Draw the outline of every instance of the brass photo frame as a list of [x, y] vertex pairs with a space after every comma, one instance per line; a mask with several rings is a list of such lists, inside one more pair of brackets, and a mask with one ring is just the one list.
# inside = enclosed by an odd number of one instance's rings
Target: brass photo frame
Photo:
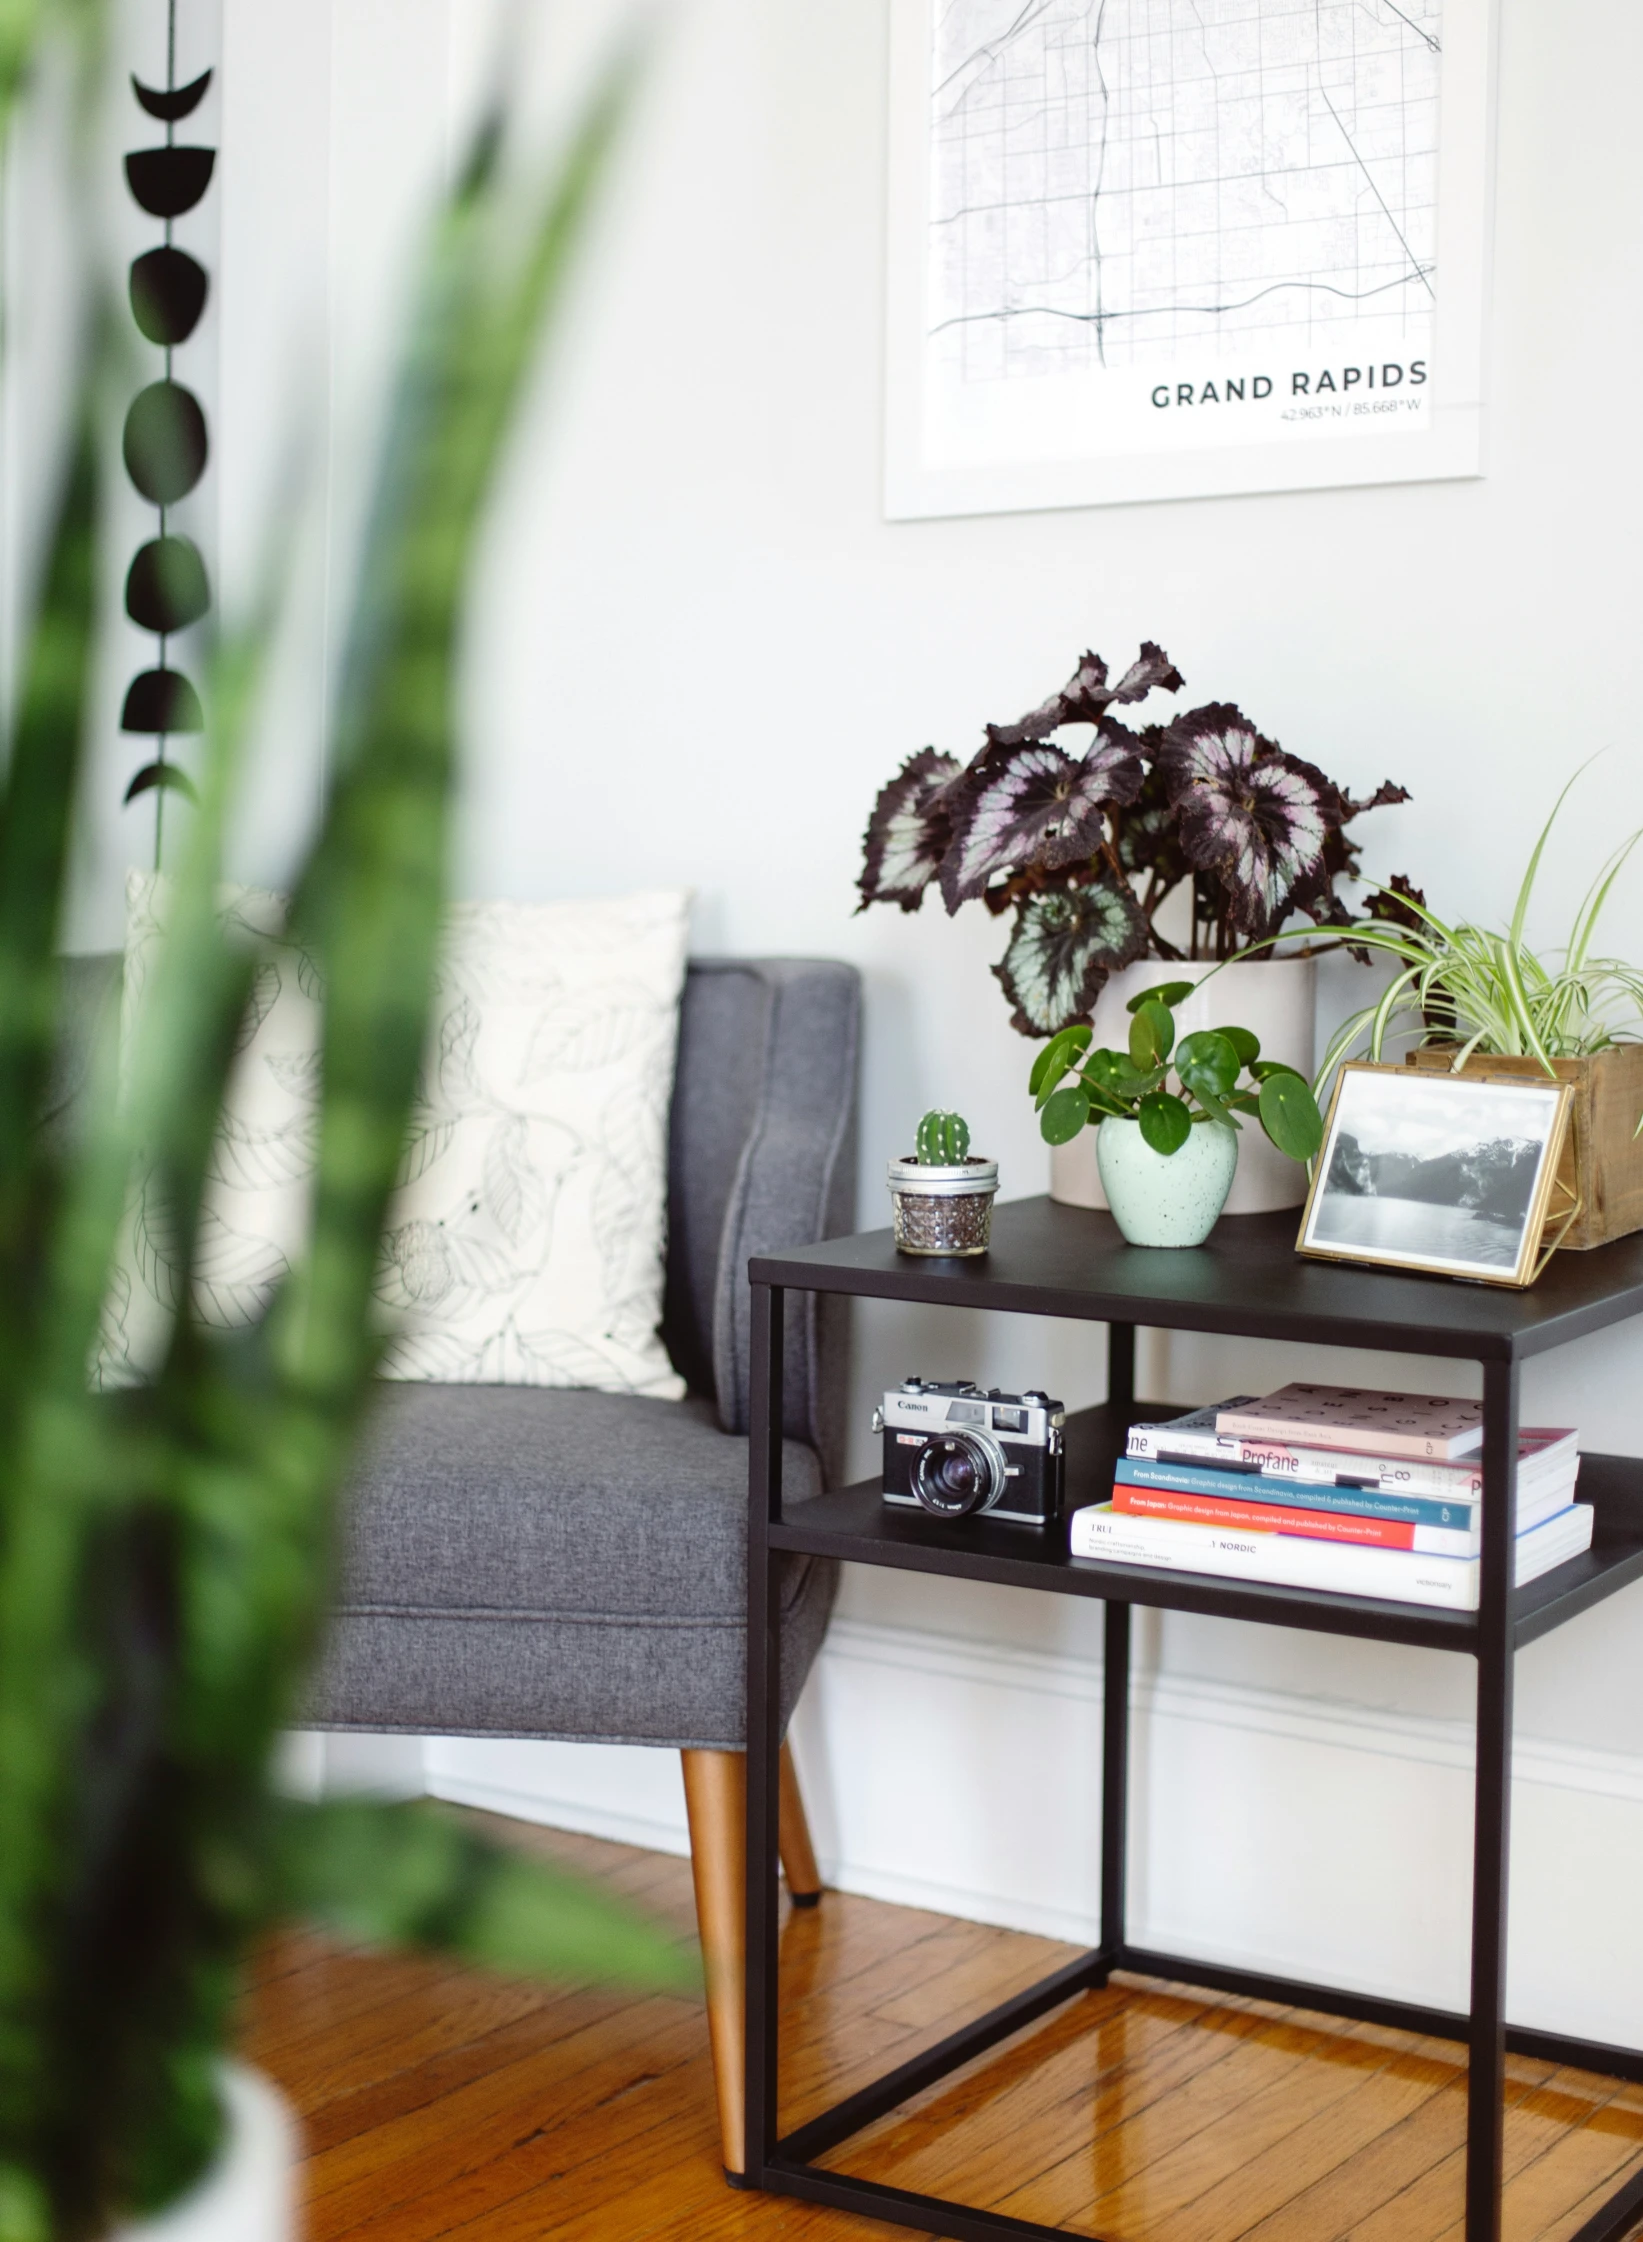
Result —
[[1339, 1070], [1298, 1236], [1297, 1251], [1305, 1256], [1521, 1288], [1533, 1284], [1579, 1211], [1579, 1201], [1553, 1209], [1554, 1196], [1574, 1196], [1556, 1178], [1575, 1093], [1567, 1082], [1352, 1063]]

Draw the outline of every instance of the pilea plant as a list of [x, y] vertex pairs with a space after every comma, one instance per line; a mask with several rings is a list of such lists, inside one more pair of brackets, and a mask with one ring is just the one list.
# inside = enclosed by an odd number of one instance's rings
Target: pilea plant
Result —
[[1042, 1136], [1052, 1145], [1067, 1143], [1085, 1127], [1109, 1118], [1136, 1120], [1147, 1146], [1161, 1155], [1172, 1155], [1185, 1145], [1195, 1124], [1217, 1122], [1241, 1130], [1240, 1114], [1253, 1115], [1280, 1152], [1302, 1162], [1317, 1155], [1324, 1131], [1318, 1107], [1306, 1079], [1284, 1063], [1261, 1059], [1259, 1040], [1250, 1030], [1234, 1027], [1191, 1033], [1177, 1041], [1173, 1007], [1195, 992], [1195, 983], [1171, 982], [1142, 993], [1128, 1005], [1131, 1021], [1127, 1050], [1091, 1049], [1092, 1028], [1078, 1023], [1056, 1035], [1034, 1062], [1029, 1085], [1039, 1111]]
[[970, 1135], [967, 1123], [956, 1113], [932, 1109], [924, 1115], [918, 1126], [916, 1141], [916, 1158], [921, 1164], [955, 1166], [963, 1164], [969, 1155]]
[[[1065, 688], [1012, 725], [987, 725], [984, 745], [966, 764], [929, 746], [911, 758], [877, 798], [865, 836], [860, 898], [916, 911], [933, 881], [950, 915], [975, 898], [996, 914], [1014, 912], [1014, 931], [996, 967], [1017, 1031], [1037, 1038], [1087, 1019], [1110, 973], [1147, 957], [1225, 959], [1244, 944], [1273, 937], [1297, 912], [1327, 928], [1353, 924], [1337, 884], [1356, 875], [1359, 851], [1344, 829], [1365, 810], [1409, 799], [1390, 781], [1358, 801], [1315, 766], [1279, 748], [1233, 705], [1212, 703], [1133, 731], [1114, 713], [1159, 691], [1176, 692], [1185, 681], [1161, 648], [1149, 640], [1115, 683], [1100, 655], [1086, 652]], [[1184, 884], [1191, 890], [1186, 947], [1161, 933], [1158, 914]], [[1091, 728], [1081, 756], [1064, 749], [1055, 736], [1079, 725]]]

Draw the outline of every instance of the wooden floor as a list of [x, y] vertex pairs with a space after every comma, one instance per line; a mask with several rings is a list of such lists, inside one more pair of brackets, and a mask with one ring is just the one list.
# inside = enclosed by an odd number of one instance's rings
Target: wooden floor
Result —
[[[304, 2119], [310, 2242], [427, 2242], [458, 2234], [470, 2242], [640, 2242], [643, 2237], [815, 2237], [815, 2242], [882, 2241], [896, 2229], [726, 2188], [720, 2175], [705, 2027], [698, 2008], [680, 2000], [544, 1990], [415, 1959], [361, 1957], [288, 1936], [263, 1957], [246, 2027], [247, 2052], [280, 2080]], [[1465, 2075], [1454, 2045], [1129, 1979], [1074, 2003], [884, 2121], [831, 2161], [863, 2174], [1124, 2242], [1459, 2242]], [[1055, 1943], [835, 1894], [784, 1923], [784, 2123], [795, 2123], [1071, 1956]], [[1563, 2242], [1643, 2160], [1643, 2090], [1514, 2058], [1507, 2129], [1507, 2242]], [[497, 1823], [498, 1830], [576, 1863], [691, 1934], [689, 1868], [673, 1858]]]

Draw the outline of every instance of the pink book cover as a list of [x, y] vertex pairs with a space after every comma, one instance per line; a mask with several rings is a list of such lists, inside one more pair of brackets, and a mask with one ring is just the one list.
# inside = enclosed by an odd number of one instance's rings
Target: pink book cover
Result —
[[1294, 1382], [1259, 1400], [1217, 1414], [1216, 1433], [1250, 1438], [1288, 1441], [1339, 1450], [1447, 1461], [1474, 1454], [1481, 1446], [1481, 1409], [1474, 1401]]

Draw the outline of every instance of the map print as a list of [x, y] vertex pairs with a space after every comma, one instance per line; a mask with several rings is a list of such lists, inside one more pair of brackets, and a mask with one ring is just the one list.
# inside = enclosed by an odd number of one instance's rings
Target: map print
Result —
[[1102, 425], [1116, 444], [1171, 447], [1406, 432], [1426, 423], [1439, 269], [1437, 220], [1442, 11], [1438, 0], [929, 0], [932, 16], [926, 379], [939, 449], [956, 458], [1022, 451], [1021, 402], [1039, 404], [1047, 454]]

